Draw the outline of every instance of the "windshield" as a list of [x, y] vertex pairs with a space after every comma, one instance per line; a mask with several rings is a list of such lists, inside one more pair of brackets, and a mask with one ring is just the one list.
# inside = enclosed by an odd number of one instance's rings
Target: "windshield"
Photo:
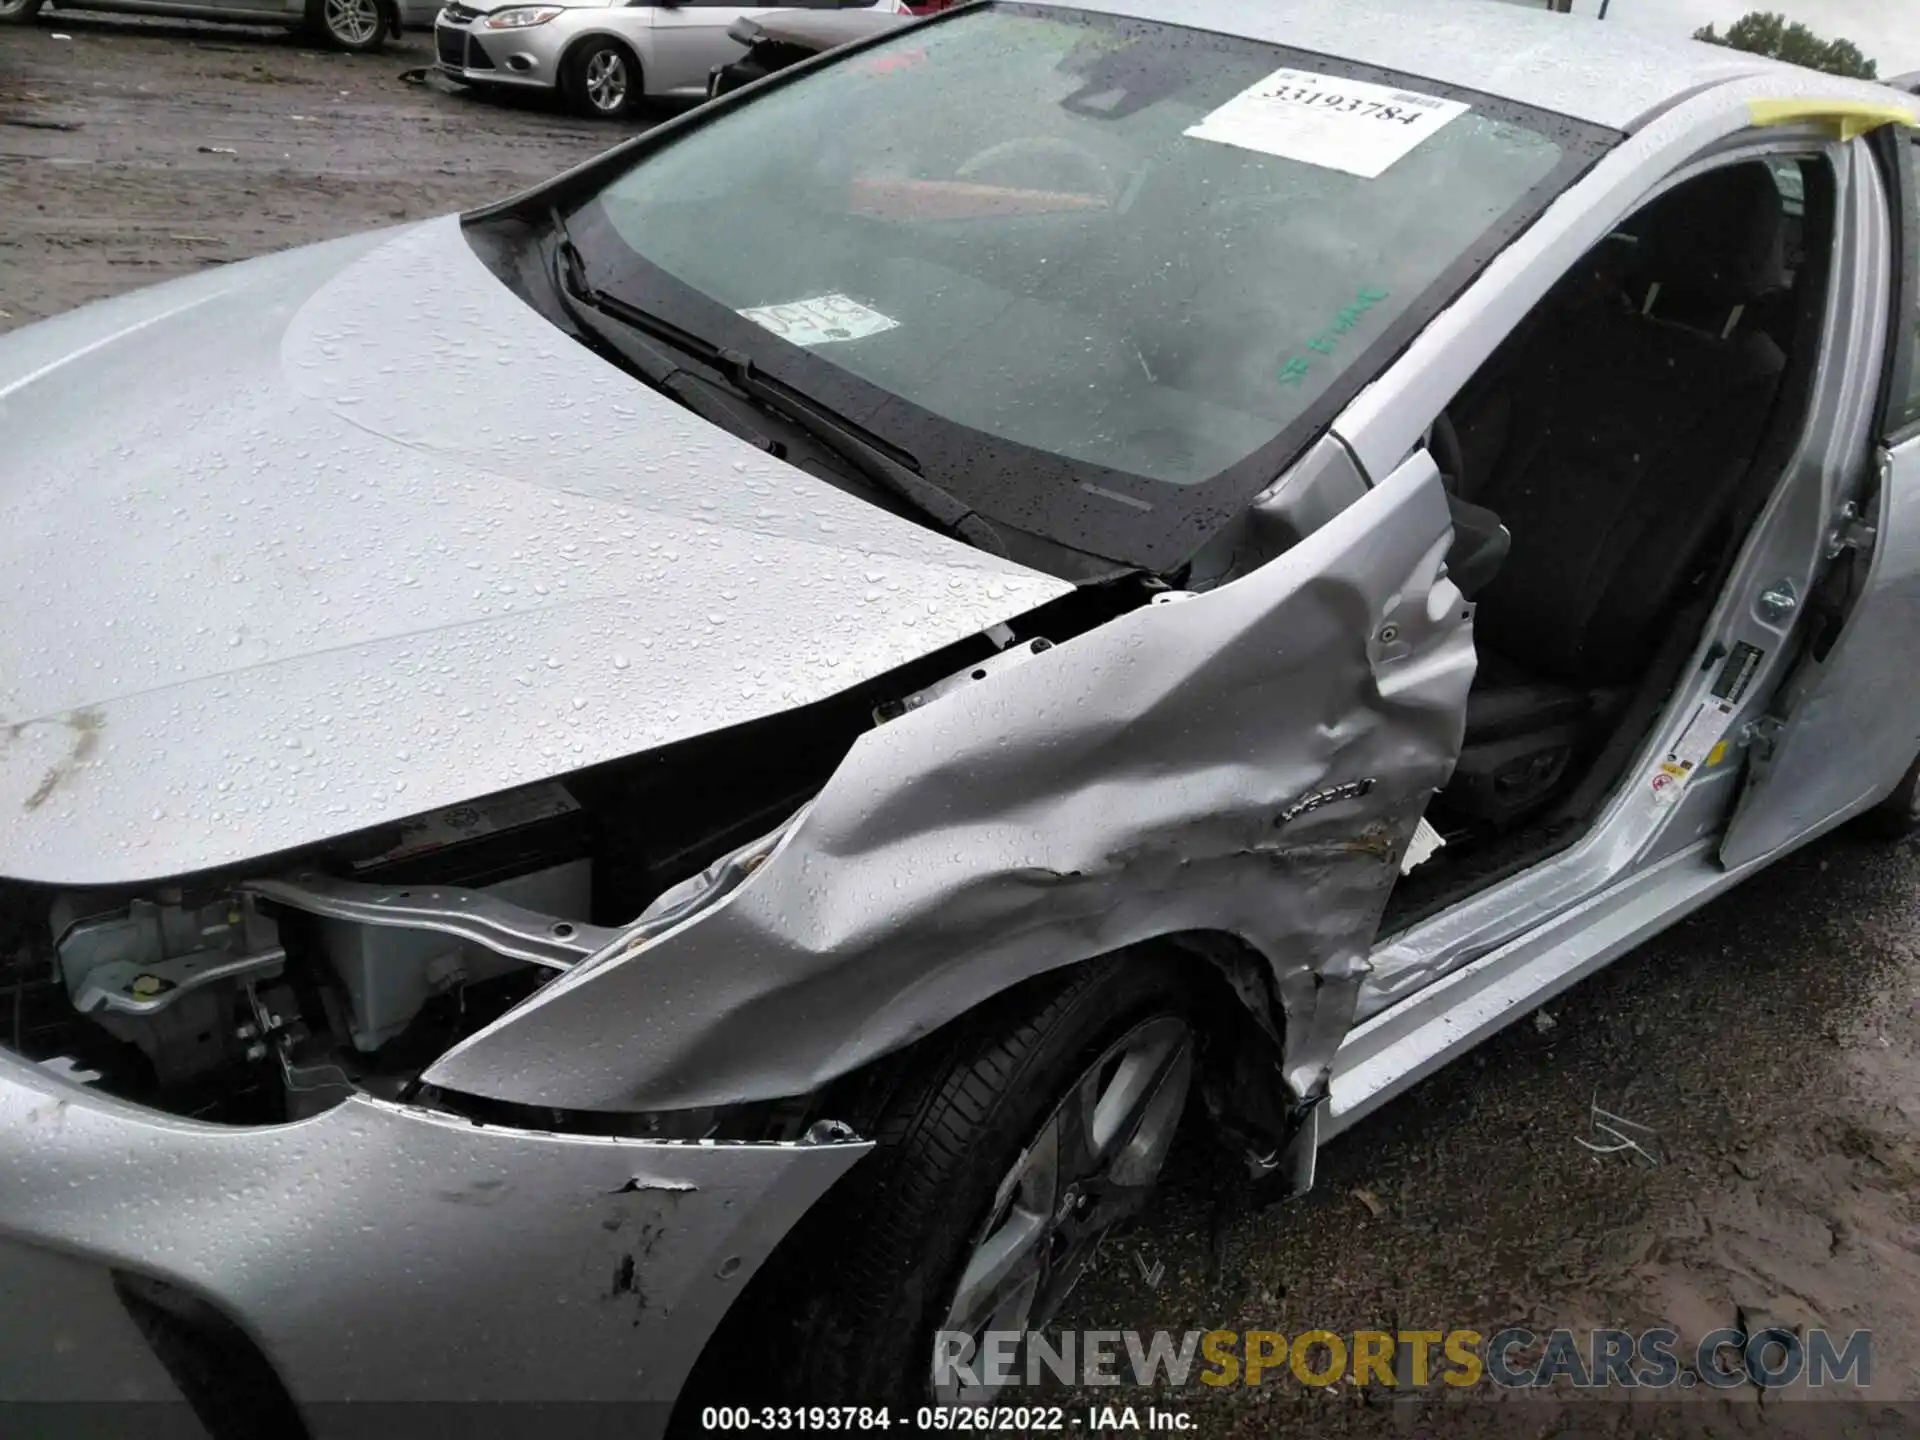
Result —
[[953, 13], [724, 110], [631, 166], [576, 215], [573, 229], [595, 287], [672, 319], [831, 403], [913, 457], [927, 476], [988, 517], [1094, 554], [1164, 570], [1262, 487], [1349, 394], [1606, 143], [1575, 122], [1349, 64], [1212, 33], [1044, 7], [1001, 6]]

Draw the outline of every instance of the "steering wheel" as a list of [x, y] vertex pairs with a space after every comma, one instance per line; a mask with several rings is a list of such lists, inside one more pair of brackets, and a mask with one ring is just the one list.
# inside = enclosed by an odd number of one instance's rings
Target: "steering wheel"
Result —
[[[1098, 195], [1104, 199], [1112, 199], [1115, 188], [1109, 166], [1094, 153], [1078, 143], [1056, 136], [1016, 137], [988, 147], [971, 156], [957, 167], [955, 173], [958, 178], [972, 179], [993, 168], [1024, 160], [1065, 161], [1080, 171], [1080, 179], [1089, 183], [1076, 189], [1076, 193]], [[1049, 188], [1051, 181], [1037, 183], [1029, 176], [1018, 181], [1022, 188]]]
[[1464, 491], [1466, 479], [1464, 454], [1456, 427], [1447, 413], [1443, 411], [1433, 421], [1429, 434], [1429, 449], [1441, 473], [1443, 484], [1451, 494], [1459, 495]]

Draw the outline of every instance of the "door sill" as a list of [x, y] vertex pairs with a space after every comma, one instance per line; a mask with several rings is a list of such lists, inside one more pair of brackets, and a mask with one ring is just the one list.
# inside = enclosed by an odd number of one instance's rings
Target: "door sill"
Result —
[[1718, 836], [1705, 838], [1564, 910], [1493, 951], [1441, 977], [1351, 1030], [1336, 1055], [1321, 1138], [1330, 1138], [1449, 1062], [1732, 886], [1750, 870], [1721, 870], [1715, 859]]

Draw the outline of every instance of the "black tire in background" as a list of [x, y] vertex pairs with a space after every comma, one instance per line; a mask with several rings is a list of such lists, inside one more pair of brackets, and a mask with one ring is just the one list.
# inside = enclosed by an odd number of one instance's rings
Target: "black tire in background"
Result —
[[610, 37], [595, 36], [579, 42], [563, 57], [559, 79], [560, 89], [568, 105], [578, 113], [594, 118], [617, 119], [627, 118], [637, 111], [644, 95], [643, 75], [640, 62], [628, 46]]
[[750, 56], [719, 68], [710, 76], [709, 98], [714, 98], [731, 92], [765, 77], [770, 71], [755, 63]]
[[[827, 1110], [876, 1144], [795, 1229], [737, 1302], [679, 1401], [673, 1433], [689, 1433], [702, 1404], [780, 1401], [801, 1404], [921, 1405], [930, 1400], [934, 1332], [944, 1325], [958, 1299], [960, 1279], [1006, 1211], [1006, 1187], [1074, 1096], [1138, 1035], [1178, 1036], [1179, 1054], [1144, 1086], [1159, 1096], [1156, 1122], [1169, 1142], [1189, 1092], [1194, 1037], [1188, 1007], [1196, 986], [1191, 967], [1202, 962], [1133, 952], [1075, 966], [1022, 984], [862, 1074], [829, 1096]], [[1049, 1237], [1083, 1260], [1098, 1236], [1063, 1231]], [[1074, 1210], [1076, 1190], [1092, 1190], [1100, 1181], [1058, 1187], [1056, 1210]], [[1083, 1192], [1077, 1199], [1090, 1226], [1101, 1220]], [[766, 1361], [743, 1369], [741, 1344]], [[1129, 1129], [1108, 1154], [1134, 1149]], [[1149, 1185], [1164, 1160], [1164, 1146], [1146, 1171]], [[1125, 1195], [1134, 1203], [1146, 1192], [1134, 1183]]]
[[1890, 795], [1859, 817], [1858, 824], [1866, 833], [1883, 839], [1896, 840], [1905, 838], [1920, 828], [1920, 757], [1916, 757]]
[[383, 0], [307, 0], [304, 29], [314, 38], [332, 48], [350, 53], [369, 53], [383, 46], [392, 28]]
[[812, 58], [818, 51], [794, 43], [763, 38], [750, 46], [744, 55], [716, 70], [710, 80], [709, 91], [710, 98], [736, 90], [778, 71]]
[[43, 7], [44, 0], [0, 0], [0, 24], [24, 24], [31, 23]]

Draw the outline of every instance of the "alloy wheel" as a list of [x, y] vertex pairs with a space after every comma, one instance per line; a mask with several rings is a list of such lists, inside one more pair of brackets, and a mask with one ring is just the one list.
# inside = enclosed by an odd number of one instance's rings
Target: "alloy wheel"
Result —
[[[1000, 1183], [989, 1219], [976, 1236], [940, 1331], [980, 1337], [984, 1332], [1036, 1332], [1049, 1323], [1088, 1264], [1101, 1237], [1116, 1222], [1142, 1209], [1165, 1161], [1185, 1103], [1192, 1076], [1192, 1035], [1184, 1020], [1161, 1015], [1132, 1028], [1082, 1073]], [[969, 1404], [989, 1395], [987, 1387], [960, 1388], [942, 1366], [935, 1366], [932, 1389], [935, 1402]]]
[[611, 49], [603, 49], [590, 55], [584, 68], [584, 89], [593, 108], [601, 113], [614, 114], [624, 107], [628, 92], [628, 71], [624, 56]]
[[369, 44], [378, 35], [381, 22], [376, 0], [324, 0], [324, 21], [329, 34], [344, 45], [361, 46]]

